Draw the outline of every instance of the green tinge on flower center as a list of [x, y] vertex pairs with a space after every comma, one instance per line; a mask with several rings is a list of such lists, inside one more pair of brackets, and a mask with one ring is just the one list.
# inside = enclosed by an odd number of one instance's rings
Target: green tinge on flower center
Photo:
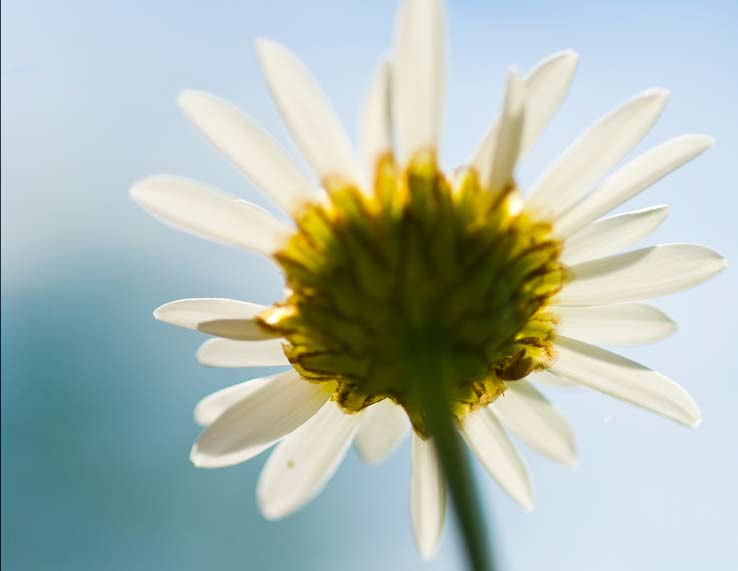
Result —
[[297, 221], [297, 231], [275, 256], [286, 274], [287, 298], [259, 315], [261, 325], [287, 339], [285, 354], [302, 377], [311, 382], [337, 382], [333, 399], [347, 412], [356, 412], [387, 397], [404, 407], [418, 434], [427, 435], [422, 408], [408, 380], [419, 353], [433, 352], [435, 362], [443, 362], [444, 394], [451, 398], [450, 407], [457, 419], [495, 400], [505, 389], [505, 381], [513, 381], [551, 365], [556, 318], [545, 310], [548, 302], [561, 288], [567, 272], [559, 260], [561, 244], [552, 237], [550, 223], [536, 220], [520, 208], [521, 201], [515, 188], [496, 196], [480, 187], [474, 170], [461, 171], [451, 184], [439, 170], [433, 153], [418, 153], [404, 172], [398, 172], [390, 156], [378, 161], [372, 195], [339, 180], [325, 180], [328, 201], [307, 207]]

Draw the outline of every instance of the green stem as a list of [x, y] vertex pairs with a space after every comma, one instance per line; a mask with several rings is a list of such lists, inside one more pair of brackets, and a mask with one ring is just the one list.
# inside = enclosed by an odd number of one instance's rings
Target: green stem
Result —
[[442, 347], [437, 351], [432, 350], [434, 344], [423, 343], [414, 347], [414, 367], [411, 376], [414, 395], [418, 398], [425, 413], [425, 420], [429, 433], [433, 438], [440, 462], [449, 490], [463, 538], [470, 569], [477, 571], [493, 571], [494, 565], [487, 548], [490, 540], [487, 535], [469, 459], [450, 410], [447, 380]]

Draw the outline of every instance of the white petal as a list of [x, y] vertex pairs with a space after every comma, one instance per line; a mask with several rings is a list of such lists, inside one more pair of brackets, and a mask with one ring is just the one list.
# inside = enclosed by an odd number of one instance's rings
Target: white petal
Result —
[[565, 240], [562, 260], [565, 264], [570, 265], [614, 254], [636, 243], [657, 228], [666, 218], [668, 214], [668, 206], [658, 206], [630, 212], [609, 217], [590, 223]]
[[553, 368], [554, 372], [588, 387], [652, 411], [691, 427], [696, 427], [702, 418], [695, 403], [685, 389], [663, 375], [618, 355], [588, 344], [563, 337], [557, 337], [558, 360]]
[[525, 99], [525, 119], [522, 138], [520, 146], [520, 156], [524, 155], [535, 143], [562, 103], [568, 91], [576, 68], [578, 57], [576, 53], [570, 50], [566, 50], [554, 54], [545, 59], [535, 66], [523, 80]]
[[410, 510], [416, 544], [421, 555], [426, 560], [431, 559], [435, 554], [439, 537], [443, 528], [446, 509], [446, 489], [435, 448], [430, 441], [422, 441], [414, 432], [412, 436], [411, 459], [412, 471], [410, 493]]
[[257, 185], [283, 208], [290, 213], [295, 213], [305, 203], [318, 201], [320, 195], [318, 190], [300, 171], [275, 141], [254, 122], [231, 103], [221, 98], [193, 90], [186, 90], [180, 94], [178, 101], [180, 106], [193, 123], [201, 130], [212, 143], [232, 161]]
[[162, 221], [179, 229], [208, 239], [270, 255], [281, 247], [291, 231], [265, 210], [255, 205], [208, 187], [198, 182], [179, 177], [161, 175], [144, 179], [131, 188], [131, 197], [151, 214]]
[[576, 461], [576, 447], [573, 434], [567, 422], [539, 391], [524, 379], [507, 383], [508, 389], [489, 406], [508, 429], [522, 441], [533, 449], [557, 462], [572, 466]]
[[[522, 81], [525, 119], [524, 118], [519, 153], [519, 157], [530, 149], [559, 107], [569, 87], [577, 61], [577, 55], [571, 51], [564, 51], [553, 55], [540, 62]], [[484, 185], [488, 184], [491, 172], [492, 158], [499, 139], [504, 140], [499, 133], [500, 116], [498, 117], [489, 129], [471, 162], [477, 170]]]
[[395, 52], [393, 62], [392, 97], [392, 110], [398, 157], [400, 165], [404, 165], [415, 152], [422, 150], [437, 150], [441, 131], [444, 95], [445, 69], [445, 38], [443, 9], [440, 0], [404, 0], [398, 14], [395, 32]]
[[245, 461], [288, 434], [311, 418], [328, 399], [334, 387], [332, 383], [313, 383], [300, 379], [294, 369], [275, 376], [268, 382], [230, 407], [205, 429], [192, 449], [190, 459], [197, 467], [222, 467]]
[[598, 188], [561, 216], [555, 225], [558, 234], [563, 237], [570, 235], [598, 217], [628, 200], [684, 164], [698, 156], [713, 145], [714, 141], [711, 137], [703, 135], [684, 135], [670, 140], [641, 155], [613, 174]]
[[275, 333], [265, 330], [257, 320], [252, 318], [248, 319], [233, 319], [228, 318], [202, 322], [197, 325], [197, 330], [203, 333], [235, 341], [257, 341], [271, 338], [279, 336]]
[[725, 259], [716, 252], [703, 246], [689, 244], [668, 244], [638, 250], [574, 265], [570, 269], [575, 279], [564, 288], [556, 301], [558, 305], [601, 305], [648, 299], [687, 289], [705, 281], [725, 268]]
[[222, 298], [193, 298], [173, 301], [164, 304], [155, 309], [153, 313], [154, 318], [163, 322], [185, 328], [196, 330], [199, 324], [206, 322], [224, 319], [251, 319], [267, 307], [258, 304]]
[[270, 456], [261, 473], [257, 487], [257, 498], [262, 514], [269, 520], [279, 519], [299, 509], [315, 497], [324, 487], [336, 471], [344, 457], [359, 425], [361, 413], [347, 415], [334, 402], [327, 402], [316, 415], [282, 442]]
[[294, 138], [303, 154], [322, 181], [331, 176], [338, 176], [349, 181], [356, 181], [358, 171], [350, 139], [336, 113], [325, 94], [306, 68], [295, 55], [283, 46], [271, 41], [261, 40], [257, 42], [257, 49], [272, 95]]
[[281, 339], [272, 339], [261, 341], [236, 341], [228, 339], [217, 338], [208, 340], [200, 346], [197, 352], [197, 358], [199, 362], [205, 365], [217, 367], [255, 367], [289, 365], [289, 362], [284, 353]]
[[375, 464], [382, 461], [401, 441], [407, 432], [409, 427], [408, 418], [403, 408], [388, 399], [384, 399], [368, 408], [363, 419], [356, 438], [356, 446], [363, 460], [370, 464]]
[[550, 215], [557, 216], [567, 209], [585, 191], [636, 146], [655, 122], [664, 106], [668, 93], [660, 89], [651, 89], [628, 101], [603, 117], [572, 143], [532, 186], [529, 201], [530, 206], [542, 210]]
[[376, 73], [368, 92], [361, 117], [360, 140], [360, 148], [365, 167], [371, 180], [374, 174], [377, 160], [392, 151], [392, 133], [390, 107], [390, 89], [391, 69], [389, 61], [383, 61]]
[[474, 160], [474, 165], [477, 170], [482, 188], [488, 189], [494, 193], [505, 191], [514, 184], [513, 173], [519, 154], [521, 139], [523, 131], [525, 98], [521, 81], [516, 71], [511, 70], [508, 75], [507, 87], [502, 110], [491, 139], [483, 144]]
[[561, 318], [557, 328], [558, 334], [595, 344], [610, 345], [636, 345], [652, 342], [667, 337], [676, 331], [676, 323], [660, 310], [652, 306], [639, 303], [626, 303], [622, 304], [588, 307], [555, 307], [551, 310]]
[[526, 466], [514, 446], [494, 412], [489, 407], [473, 412], [464, 419], [463, 433], [468, 443], [479, 460], [492, 477], [496, 480], [504, 490], [526, 510], [530, 511], [533, 506], [533, 496], [532, 487]]
[[575, 388], [579, 386], [574, 382], [562, 377], [559, 377], [549, 370], [544, 370], [530, 373], [525, 379], [531, 382], [538, 383], [551, 387], [564, 388]]
[[229, 408], [239, 401], [274, 379], [278, 375], [273, 375], [265, 377], [258, 378], [224, 388], [203, 398], [196, 406], [194, 412], [194, 418], [196, 423], [202, 426], [208, 426]]

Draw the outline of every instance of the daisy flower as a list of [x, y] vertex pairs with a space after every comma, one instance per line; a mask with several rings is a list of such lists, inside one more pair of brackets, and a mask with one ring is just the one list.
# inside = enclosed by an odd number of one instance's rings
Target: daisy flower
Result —
[[665, 221], [667, 206], [601, 217], [713, 145], [708, 135], [680, 135], [656, 146], [608, 174], [641, 140], [660, 116], [668, 95], [664, 89], [647, 89], [600, 118], [573, 142], [525, 192], [516, 185], [515, 169], [562, 103], [575, 71], [577, 55], [567, 50], [548, 57], [523, 76], [510, 70], [500, 113], [467, 164], [446, 176], [437, 162], [444, 95], [445, 38], [442, 7], [439, 0], [406, 0], [399, 9], [392, 57], [380, 64], [364, 104], [358, 161], [350, 140], [321, 88], [289, 49], [270, 41], [258, 41], [258, 52], [271, 92], [293, 138], [312, 169], [313, 178], [302, 173], [268, 134], [230, 103], [206, 93], [185, 90], [178, 103], [191, 121], [293, 220], [285, 224], [260, 207], [191, 180], [166, 175], [145, 179], [132, 188], [133, 199], [156, 217], [180, 229], [268, 256], [282, 271], [286, 284], [283, 300], [269, 307], [228, 299], [186, 299], [165, 304], [154, 311], [156, 319], [212, 335], [197, 352], [202, 364], [225, 367], [291, 366], [285, 372], [232, 386], [206, 397], [195, 408], [195, 420], [205, 428], [191, 451], [192, 462], [199, 467], [224, 467], [246, 461], [277, 443], [258, 480], [257, 495], [261, 511], [268, 520], [287, 516], [315, 497], [336, 471], [352, 442], [368, 463], [379, 463], [409, 431], [412, 435], [410, 509], [418, 549], [425, 558], [433, 555], [444, 520], [446, 484], [458, 491], [443, 426], [453, 426], [498, 484], [526, 509], [533, 507], [532, 483], [507, 431], [536, 451], [564, 464], [575, 463], [574, 437], [566, 421], [536, 387], [542, 384], [585, 386], [694, 427], [700, 422], [700, 411], [684, 388], [657, 372], [596, 345], [641, 345], [670, 335], [676, 326], [663, 312], [641, 301], [693, 287], [724, 269], [725, 260], [710, 248], [689, 244], [666, 244], [625, 251]]

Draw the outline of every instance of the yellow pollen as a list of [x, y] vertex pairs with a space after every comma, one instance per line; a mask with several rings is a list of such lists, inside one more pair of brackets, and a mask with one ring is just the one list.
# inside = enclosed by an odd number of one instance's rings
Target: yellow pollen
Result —
[[435, 362], [443, 363], [443, 394], [450, 398], [449, 407], [458, 421], [472, 411], [493, 401], [506, 389], [506, 384], [552, 364], [556, 317], [545, 310], [566, 279], [566, 269], [559, 260], [562, 245], [552, 236], [550, 224], [528, 214], [516, 187], [495, 195], [481, 188], [474, 169], [461, 170], [450, 183], [439, 170], [433, 152], [418, 153], [405, 170], [398, 171], [390, 155], [377, 161], [372, 194], [338, 179], [325, 180], [328, 201], [306, 207], [296, 221], [298, 229], [276, 256], [287, 281], [286, 299], [259, 314], [260, 325], [286, 339], [285, 354], [304, 379], [311, 382], [336, 382], [333, 398], [346, 412], [356, 412], [387, 397], [404, 407], [417, 433], [427, 436], [422, 407], [408, 380], [419, 354], [433, 353]]
[[[279, 323], [284, 321], [290, 317], [295, 311], [295, 307], [291, 306], [275, 306], [268, 311], [268, 312], [261, 316], [262, 323], [268, 327], [275, 327], [279, 325]], [[288, 298], [291, 294], [291, 291], [288, 295]]]

